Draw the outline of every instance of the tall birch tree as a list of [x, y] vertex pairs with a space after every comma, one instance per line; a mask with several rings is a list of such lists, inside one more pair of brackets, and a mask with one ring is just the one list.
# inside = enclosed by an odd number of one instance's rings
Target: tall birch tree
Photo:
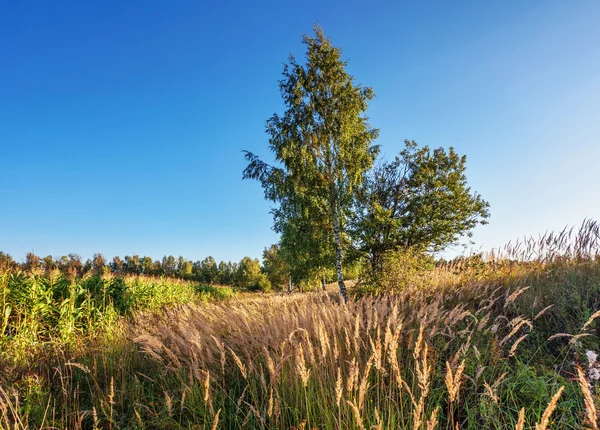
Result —
[[274, 218], [274, 230], [281, 233], [289, 230], [290, 226], [309, 220], [312, 224], [312, 230], [305, 242], [311, 242], [311, 247], [317, 246], [311, 238], [317, 238], [330, 242], [321, 244], [333, 250], [339, 288], [343, 301], [348, 300], [342, 273], [345, 231], [355, 194], [377, 155], [378, 147], [372, 144], [378, 130], [371, 128], [365, 115], [368, 101], [374, 98], [373, 90], [356, 83], [354, 77], [346, 71], [347, 62], [342, 60], [340, 49], [332, 45], [330, 39], [325, 37], [321, 28], [315, 26], [315, 37], [303, 36], [303, 42], [307, 47], [305, 64], [299, 64], [293, 56], [289, 56], [289, 62], [284, 65], [283, 78], [278, 82], [285, 107], [283, 115], [274, 114], [267, 122], [266, 130], [270, 137], [269, 146], [274, 155], [275, 165], [269, 165], [250, 152], [244, 152], [248, 164], [242, 176], [246, 179], [258, 179], [265, 190], [265, 198], [276, 204], [272, 211]]

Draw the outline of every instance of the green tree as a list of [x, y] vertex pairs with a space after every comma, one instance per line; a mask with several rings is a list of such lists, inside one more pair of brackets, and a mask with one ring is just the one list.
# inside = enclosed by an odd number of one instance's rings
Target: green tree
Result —
[[217, 270], [218, 278], [218, 282], [223, 285], [233, 285], [235, 276], [235, 271], [237, 270], [231, 262], [227, 262], [221, 261], [218, 266], [218, 272]]
[[126, 256], [124, 257], [125, 261], [125, 272], [129, 274], [140, 274], [142, 270], [140, 258], [137, 254], [132, 256]]
[[245, 288], [251, 288], [256, 278], [261, 272], [259, 260], [248, 257], [244, 257], [240, 262], [238, 267], [237, 278], [240, 287]]
[[289, 268], [281, 253], [279, 245], [272, 245], [269, 247], [264, 249], [263, 254], [263, 270], [265, 273], [273, 288], [280, 289], [287, 285], [290, 274], [289, 273]]
[[244, 257], [239, 264], [237, 271], [237, 279], [239, 287], [252, 290], [260, 290], [264, 292], [271, 290], [271, 285], [265, 273], [261, 271], [260, 263], [258, 259], [253, 259], [249, 257]]
[[71, 253], [68, 255], [69, 261], [68, 266], [70, 270], [74, 272], [76, 274], [81, 275], [83, 271], [83, 266], [82, 257], [77, 254]]
[[202, 281], [211, 284], [218, 281], [218, 268], [217, 264], [215, 260], [211, 255], [200, 262], [200, 273]]
[[154, 270], [154, 264], [152, 258], [148, 256], [144, 256], [142, 259], [141, 264], [141, 270], [143, 274], [148, 275], [152, 275]]
[[160, 260], [155, 260], [153, 265], [152, 274], [155, 276], [162, 276], [165, 274], [163, 265], [162, 264]]
[[167, 256], [164, 256], [162, 260], [162, 273], [168, 276], [174, 276], [176, 272], [176, 268], [177, 264], [175, 257], [171, 255]]
[[486, 224], [489, 216], [489, 204], [467, 186], [466, 174], [466, 156], [459, 156], [452, 147], [447, 151], [441, 147], [433, 150], [426, 146], [420, 148], [415, 142], [406, 140], [404, 148], [393, 162], [384, 162], [373, 169], [366, 179], [357, 200], [352, 225], [352, 231], [358, 253], [369, 261], [372, 276], [380, 275], [386, 252], [403, 249], [432, 254], [456, 243], [464, 235], [470, 236], [473, 228], [479, 224]]
[[335, 255], [335, 263], [340, 294], [345, 302], [347, 298], [342, 272], [344, 254], [343, 243], [347, 221], [357, 187], [362, 183], [365, 173], [372, 165], [377, 153], [377, 147], [371, 145], [378, 132], [370, 127], [364, 114], [367, 108], [367, 102], [374, 97], [373, 89], [355, 84], [354, 78], [346, 72], [347, 62], [342, 60], [340, 49], [333, 46], [320, 28], [315, 27], [315, 37], [304, 36], [303, 41], [307, 48], [306, 65], [300, 65], [292, 55], [284, 67], [283, 78], [280, 82], [280, 90], [286, 109], [282, 117], [276, 114], [267, 121], [270, 148], [275, 156], [276, 166], [268, 165], [250, 152], [246, 152], [246, 158], [249, 164], [244, 171], [244, 178], [258, 179], [264, 188], [266, 199], [273, 201], [278, 206], [273, 209], [275, 231], [281, 232], [291, 223], [314, 221], [317, 227], [326, 230], [314, 236], [328, 239]]

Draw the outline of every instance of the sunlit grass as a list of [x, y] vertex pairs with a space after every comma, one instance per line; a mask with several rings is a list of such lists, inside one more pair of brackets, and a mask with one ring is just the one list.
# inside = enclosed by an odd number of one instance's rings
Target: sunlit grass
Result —
[[284, 295], [245, 294], [224, 301], [215, 299], [232, 296], [231, 290], [153, 279], [92, 278], [75, 280], [21, 274], [2, 278], [4, 310], [11, 306], [1, 341], [12, 349], [12, 368], [5, 368], [0, 381], [0, 428], [123, 428], [432, 429], [472, 428], [477, 429], [566, 429], [597, 428], [599, 363], [590, 360], [600, 348], [600, 266], [597, 225], [589, 222], [577, 235], [581, 249], [570, 246], [561, 234], [543, 238], [545, 251], [569, 246], [569, 252], [539, 253], [531, 242], [524, 246], [539, 256], [526, 260], [515, 246], [501, 257], [465, 259], [428, 270], [407, 279], [404, 272], [388, 272], [382, 294], [363, 294], [343, 306], [334, 292]]

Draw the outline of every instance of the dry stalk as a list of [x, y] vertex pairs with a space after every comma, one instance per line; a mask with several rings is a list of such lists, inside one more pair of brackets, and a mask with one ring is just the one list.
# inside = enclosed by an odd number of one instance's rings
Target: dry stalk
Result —
[[449, 362], [446, 360], [446, 366], [447, 370], [446, 372], [445, 383], [449, 394], [449, 398], [451, 405], [458, 396], [459, 391], [462, 380], [462, 375], [464, 371], [465, 365], [465, 361], [464, 358], [460, 365], [453, 375], [452, 369]]
[[515, 429], [516, 430], [522, 430], [524, 429], [525, 419], [525, 409], [524, 407], [520, 409], [518, 421]]
[[600, 309], [593, 314], [592, 315], [584, 325], [582, 329], [582, 331], [585, 331], [590, 324], [597, 318], [600, 317]]
[[584, 396], [584, 400], [586, 416], [587, 421], [592, 430], [598, 430], [597, 419], [597, 413], [594, 400], [589, 388], [589, 383], [582, 370], [580, 367], [577, 367], [578, 381], [581, 389]]
[[542, 416], [540, 423], [536, 424], [535, 430], [546, 430], [549, 424], [551, 416], [555, 409], [559, 399], [564, 389], [564, 386], [561, 386], [557, 392], [552, 398], [545, 410]]

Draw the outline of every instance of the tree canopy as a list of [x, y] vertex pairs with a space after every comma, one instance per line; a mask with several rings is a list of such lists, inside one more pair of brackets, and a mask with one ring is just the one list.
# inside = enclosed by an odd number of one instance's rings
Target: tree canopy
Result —
[[468, 186], [465, 173], [466, 167], [466, 156], [459, 156], [451, 146], [447, 152], [443, 147], [432, 150], [427, 146], [419, 147], [416, 142], [406, 140], [404, 148], [393, 161], [381, 163], [370, 172], [356, 201], [352, 230], [357, 252], [368, 259], [373, 271], [380, 270], [383, 256], [386, 252], [403, 248], [423, 252], [434, 253], [454, 244], [463, 235], [469, 236], [476, 225], [487, 223], [489, 204]]

